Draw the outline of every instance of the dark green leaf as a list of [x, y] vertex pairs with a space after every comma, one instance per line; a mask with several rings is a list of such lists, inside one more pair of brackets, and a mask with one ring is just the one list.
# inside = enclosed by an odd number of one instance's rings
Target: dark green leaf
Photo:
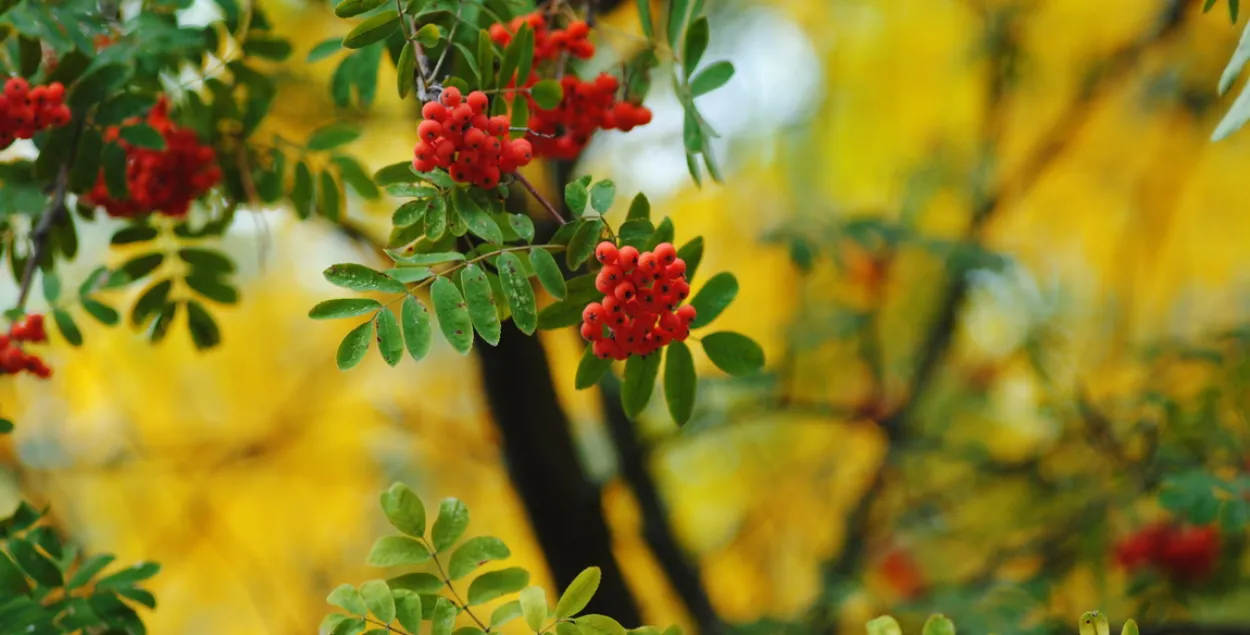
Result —
[[585, 184], [579, 180], [569, 182], [565, 187], [565, 200], [568, 210], [574, 215], [580, 217], [584, 212], [589, 200], [589, 193]]
[[128, 186], [126, 174], [127, 156], [125, 150], [115, 143], [106, 144], [102, 157], [103, 174], [109, 196], [117, 200], [128, 200]]
[[679, 425], [686, 423], [692, 414], [696, 394], [697, 382], [692, 356], [688, 347], [682, 342], [675, 341], [670, 343], [665, 357], [664, 386], [668, 409], [675, 422]]
[[469, 522], [469, 511], [463, 502], [455, 498], [449, 497], [440, 502], [439, 514], [431, 531], [431, 541], [437, 552], [442, 553], [455, 544], [465, 532]]
[[196, 300], [186, 300], [186, 306], [191, 336], [193, 343], [199, 351], [215, 347], [221, 340], [220, 330], [216, 322], [204, 306]]
[[579, 390], [584, 390], [595, 386], [611, 367], [612, 359], [604, 359], [594, 355], [593, 346], [587, 345], [577, 368], [575, 380], [575, 387]]
[[132, 225], [121, 228], [113, 234], [110, 242], [114, 245], [119, 245], [150, 241], [156, 238], [160, 234], [156, 228], [146, 225]]
[[[0, 550], [0, 590], [6, 598], [13, 598], [27, 594], [30, 589], [29, 584], [21, 570], [10, 558], [6, 553]], [[4, 605], [0, 605], [1, 612]]]
[[424, 563], [430, 559], [432, 554], [424, 544], [417, 540], [404, 536], [388, 536], [379, 539], [375, 542], [367, 558], [367, 564], [380, 567], [386, 567]]
[[84, 560], [67, 583], [66, 588], [71, 590], [85, 585], [116, 559], [112, 554], [100, 554], [88, 558]]
[[361, 196], [370, 200], [379, 198], [380, 194], [378, 189], [371, 178], [360, 163], [353, 158], [341, 155], [335, 155], [330, 159], [338, 168], [342, 180]]
[[562, 300], [567, 296], [567, 288], [566, 283], [555, 259], [546, 248], [534, 247], [530, 252], [530, 264], [534, 269], [540, 283], [555, 299]]
[[606, 213], [611, 207], [616, 195], [616, 187], [613, 181], [605, 179], [595, 183], [590, 189], [589, 194], [591, 207], [602, 215]]
[[212, 274], [204, 273], [193, 273], [184, 280], [190, 288], [203, 297], [225, 304], [233, 304], [238, 302], [238, 290]]
[[710, 323], [724, 311], [737, 295], [739, 288], [737, 280], [731, 273], [722, 272], [709, 279], [691, 301], [696, 311], [696, 318], [690, 325], [692, 329], [702, 327]]
[[690, 156], [701, 152], [703, 145], [703, 139], [702, 130], [699, 125], [698, 117], [694, 109], [693, 105], [686, 105], [685, 114], [683, 125], [683, 140], [684, 146], [688, 154], [688, 161], [694, 161]]
[[160, 564], [152, 562], [140, 562], [100, 579], [96, 585], [96, 589], [110, 589], [131, 586], [155, 576], [160, 570]]
[[396, 209], [392, 216], [392, 225], [399, 227], [404, 227], [409, 226], [423, 219], [426, 211], [430, 204], [429, 200], [422, 200], [418, 199], [407, 202]]
[[487, 536], [477, 536], [466, 541], [453, 552], [449, 561], [447, 574], [450, 580], [457, 580], [467, 575], [486, 562], [506, 559], [512, 554], [505, 544], [498, 538]]
[[75, 192], [83, 192], [92, 188], [95, 184], [100, 173], [101, 155], [104, 146], [102, 138], [99, 132], [92, 128], [85, 128], [82, 132], [72, 168], [69, 177], [69, 190]]
[[456, 351], [466, 355], [471, 349], [473, 340], [473, 331], [472, 322], [464, 299], [454, 283], [444, 277], [438, 277], [432, 285], [431, 294], [440, 329], [444, 336]]
[[428, 23], [421, 27], [415, 35], [417, 40], [424, 48], [428, 49], [437, 47], [443, 36], [440, 28], [436, 24]]
[[467, 594], [467, 604], [473, 606], [492, 601], [502, 596], [520, 591], [529, 583], [530, 575], [525, 569], [518, 567], [514, 567], [485, 573], [473, 580], [469, 587]]
[[414, 297], [410, 295], [403, 300], [402, 315], [402, 328], [405, 344], [410, 355], [413, 359], [419, 361], [427, 355], [432, 345], [432, 331], [430, 322], [429, 311], [426, 306]]
[[269, 37], [258, 37], [254, 36], [247, 39], [242, 47], [245, 54], [274, 61], [283, 61], [292, 53], [292, 46], [290, 42], [284, 39]]
[[512, 314], [512, 318], [517, 328], [527, 335], [533, 334], [537, 327], [538, 313], [533, 288], [519, 258], [512, 251], [501, 254], [496, 264], [500, 275], [504, 294]]
[[151, 342], [156, 343], [163, 340], [171, 328], [176, 317], [179, 304], [175, 301], [167, 301], [160, 309], [159, 313], [152, 325], [149, 333]]
[[686, 276], [687, 280], [693, 281], [697, 269], [703, 256], [704, 248], [704, 240], [702, 236], [697, 236], [689, 241], [678, 249], [678, 257], [682, 259], [686, 264]]
[[644, 250], [654, 234], [655, 229], [650, 220], [644, 219], [632, 219], [623, 223], [618, 230], [618, 236], [621, 244], [632, 246], [640, 250]]
[[80, 298], [80, 302], [86, 312], [102, 324], [111, 326], [117, 324], [120, 317], [117, 311], [105, 304], [89, 298]]
[[707, 18], [700, 16], [691, 23], [684, 40], [683, 67], [687, 80], [691, 77], [700, 62], [709, 42], [709, 30]]
[[657, 352], [644, 357], [632, 356], [627, 359], [624, 374], [624, 379], [621, 391], [621, 402], [626, 415], [635, 420], [650, 400], [660, 368], [661, 357]]
[[293, 188], [290, 194], [290, 199], [295, 206], [299, 218], [306, 219], [311, 216], [315, 196], [312, 173], [305, 162], [299, 161], [296, 166]]
[[441, 252], [419, 253], [408, 255], [404, 255], [388, 249], [387, 253], [393, 260], [407, 264], [418, 265], [429, 265], [452, 262], [461, 262], [465, 260], [464, 255], [458, 252]]
[[77, 347], [83, 343], [83, 338], [81, 332], [78, 328], [71, 315], [62, 309], [53, 309], [53, 317], [58, 329], [67, 342], [71, 345]]
[[418, 183], [421, 179], [413, 170], [411, 161], [403, 161], [385, 166], [374, 173], [373, 178], [376, 184], [383, 187], [396, 184]]
[[732, 77], [735, 70], [731, 62], [727, 61], [718, 61], [701, 70], [690, 82], [691, 93], [694, 98], [714, 91], [727, 83]]
[[356, 140], [360, 135], [359, 129], [348, 124], [335, 122], [318, 128], [311, 134], [306, 144], [307, 150], [319, 151], [333, 149]]
[[322, 273], [327, 281], [339, 287], [357, 291], [379, 291], [395, 293], [402, 293], [406, 291], [405, 285], [365, 266], [353, 263], [334, 264]]
[[469, 265], [462, 270], [461, 279], [469, 314], [474, 327], [485, 342], [493, 346], [498, 344], [501, 334], [501, 326], [498, 315], [493, 290], [482, 267], [475, 263]]
[[669, 4], [669, 8], [667, 20], [667, 27], [668, 43], [671, 50], [675, 51], [679, 50], [679, 42], [681, 42], [683, 32], [688, 21], [688, 17], [690, 0], [672, 0]]
[[430, 201], [430, 206], [426, 213], [426, 219], [425, 235], [429, 240], [434, 241], [441, 239], [446, 234], [448, 227], [448, 216], [446, 202], [441, 198], [437, 198]]
[[524, 130], [528, 128], [530, 116], [528, 102], [524, 93], [518, 91], [513, 98], [512, 105], [511, 126], [513, 129], [509, 136], [514, 139], [524, 136]]
[[341, 194], [337, 184], [330, 173], [328, 171], [320, 173], [320, 211], [325, 218], [333, 222], [338, 222], [340, 215], [340, 198]]
[[131, 311], [131, 318], [133, 326], [142, 326], [151, 318], [155, 316], [164, 306], [172, 288], [172, 280], [166, 279], [151, 285], [137, 300]]
[[594, 219], [586, 222], [578, 230], [570, 242], [566, 254], [566, 262], [570, 270], [576, 269], [591, 257], [599, 243], [603, 225], [602, 220]]
[[636, 4], [642, 31], [644, 35], [647, 39], [651, 39], [654, 35], [654, 29], [651, 14], [651, 0], [636, 0]]
[[470, 197], [467, 188], [455, 188], [452, 192], [452, 203], [470, 232], [488, 242], [494, 244], [501, 244], [503, 240], [502, 232], [495, 220]]
[[701, 343], [710, 360], [718, 367], [730, 375], [743, 376], [754, 374], [762, 368], [765, 361], [763, 349], [752, 339], [736, 332], [724, 331], [703, 336]]
[[389, 308], [383, 308], [373, 317], [375, 334], [381, 356], [388, 365], [393, 367], [397, 365], [403, 355], [404, 349], [404, 341], [397, 318]]
[[627, 220], [642, 219], [650, 219], [651, 206], [648, 199], [643, 193], [639, 192], [632, 201], [627, 216]]
[[357, 16], [377, 8], [387, 3], [387, 0], [343, 0], [334, 7], [334, 12], [337, 17], [344, 18], [348, 18]]
[[563, 92], [562, 87], [559, 81], [552, 79], [545, 79], [537, 83], [530, 89], [531, 95], [538, 107], [545, 110], [553, 110], [559, 106], [563, 98]]
[[179, 250], [179, 255], [181, 259], [191, 266], [192, 270], [196, 273], [214, 275], [231, 274], [235, 269], [234, 263], [222, 252], [210, 249], [191, 247], [184, 247]]
[[161, 134], [149, 125], [141, 123], [137, 123], [121, 129], [120, 134], [121, 138], [132, 145], [139, 147], [160, 150], [165, 149], [165, 139]]
[[359, 49], [385, 39], [398, 29], [400, 25], [400, 19], [398, 13], [393, 10], [388, 10], [381, 13], [371, 16], [360, 23], [355, 27], [344, 37], [343, 44], [344, 48]]
[[397, 89], [401, 99], [405, 98], [413, 91], [416, 80], [415, 59], [415, 52], [411, 42], [406, 41], [400, 55], [397, 65]]
[[508, 217], [509, 224], [513, 231], [523, 240], [528, 243], [532, 242], [535, 234], [535, 229], [532, 221], [529, 216], [522, 214], [509, 214]]
[[[583, 310], [587, 304], [601, 298], [602, 294], [592, 287], [585, 289], [574, 290], [572, 281], [570, 282], [568, 295], [565, 300], [551, 304], [541, 311], [539, 317], [539, 327], [543, 330], [550, 330], [577, 325], [581, 322]], [[593, 282], [594, 275], [589, 276]]]
[[372, 321], [366, 321], [350, 331], [341, 341], [336, 354], [336, 362], [339, 369], [345, 371], [355, 367], [360, 363], [368, 350], [374, 329]]

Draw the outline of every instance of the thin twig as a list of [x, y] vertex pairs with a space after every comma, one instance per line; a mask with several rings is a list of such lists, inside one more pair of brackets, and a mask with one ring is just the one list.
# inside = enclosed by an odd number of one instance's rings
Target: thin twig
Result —
[[[446, 573], [441, 563], [435, 550], [431, 548], [432, 559], [436, 566], [440, 576], [451, 593], [454, 599], [460, 606], [484, 632], [490, 628], [476, 616], [469, 607], [468, 603], [463, 600], [455, 589], [450, 578]], [[427, 546], [432, 547], [432, 545]]]
[[433, 69], [430, 74], [434, 77], [437, 77], [446, 58], [448, 53], [453, 47], [454, 38], [461, 19], [461, 8], [463, 5], [457, 8], [456, 20], [453, 24], [448, 36], [447, 43], [435, 64]]
[[544, 207], [549, 214], [555, 218], [560, 225], [568, 224], [566, 220], [534, 187], [519, 171], [514, 174], [515, 179]]
[[369, 623], [383, 628], [391, 632], [403, 635], [409, 635], [407, 631], [393, 627], [388, 624], [372, 618], [366, 617], [363, 619]]
[[51, 201], [31, 233], [31, 254], [25, 266], [20, 283], [19, 294], [15, 309], [24, 309], [29, 296], [35, 270], [46, 253], [51, 236], [52, 229], [62, 215], [68, 212], [65, 202], [70, 169], [75, 160], [78, 144], [85, 125], [81, 118], [74, 123], [74, 128], [67, 157], [58, 170]]

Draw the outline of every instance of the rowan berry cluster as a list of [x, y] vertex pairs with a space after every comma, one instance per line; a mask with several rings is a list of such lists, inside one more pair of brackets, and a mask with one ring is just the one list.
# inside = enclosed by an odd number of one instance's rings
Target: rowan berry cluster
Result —
[[70, 109], [63, 102], [65, 90], [63, 85], [58, 82], [32, 87], [24, 78], [14, 77], [6, 81], [0, 97], [0, 149], [8, 148], [16, 139], [29, 139], [45, 128], [64, 125], [69, 122], [71, 115]]
[[569, 160], [576, 158], [586, 146], [594, 132], [600, 129], [614, 129], [627, 132], [638, 126], [649, 124], [653, 115], [647, 107], [616, 99], [620, 81], [612, 74], [602, 73], [592, 81], [585, 81], [568, 74], [561, 79], [563, 98], [559, 105], [550, 110], [541, 109], [530, 99], [531, 116], [527, 126], [532, 131], [529, 137], [538, 156]]
[[590, 59], [595, 54], [595, 46], [588, 40], [589, 26], [584, 20], [573, 20], [563, 29], [550, 29], [542, 11], [537, 11], [513, 18], [506, 27], [501, 22], [491, 26], [489, 34], [493, 42], [502, 47], [508, 46], [516, 33], [527, 23], [534, 32], [534, 62], [556, 59], [565, 52], [578, 59]]
[[437, 101], [426, 102], [422, 110], [423, 119], [418, 128], [419, 141], [414, 150], [413, 167], [420, 172], [428, 172], [437, 167], [446, 169], [454, 181], [489, 189], [497, 186], [502, 175], [515, 172], [518, 168], [527, 165], [533, 158], [531, 143], [523, 139], [509, 140], [510, 121], [507, 115], [487, 117], [489, 100], [484, 92], [474, 91], [465, 98], [455, 86], [445, 88]]
[[15, 374], [26, 371], [40, 378], [49, 378], [53, 371], [37, 356], [26, 353], [21, 347], [20, 343], [39, 343], [47, 341], [47, 334], [44, 327], [43, 316], [38, 314], [30, 314], [13, 323], [7, 334], [0, 334], [0, 374]]
[[595, 257], [603, 266], [596, 278], [596, 289], [605, 295], [601, 301], [591, 303], [584, 309], [581, 333], [592, 345], [594, 354], [603, 359], [623, 360], [632, 355], [645, 356], [674, 341], [684, 341], [689, 335], [696, 312], [693, 306], [680, 304], [689, 296], [690, 286], [686, 278], [686, 263], [680, 258], [672, 244], [663, 242], [652, 251], [642, 252], [632, 246], [618, 247], [606, 240], [597, 246]]
[[1116, 561], [1128, 571], [1137, 571], [1150, 566], [1164, 573], [1171, 579], [1182, 582], [1194, 582], [1207, 577], [1213, 569], [1219, 555], [1220, 548], [1218, 531], [1213, 527], [1180, 527], [1167, 523], [1155, 523], [1142, 528], [1119, 542], [1115, 548]]
[[[104, 140], [121, 146], [126, 151], [126, 170], [127, 198], [119, 200], [110, 195], [102, 169], [93, 188], [85, 197], [89, 203], [103, 207], [111, 217], [133, 217], [155, 212], [174, 217], [184, 217], [192, 203], [220, 181], [222, 172], [217, 165], [212, 147], [201, 145], [195, 132], [188, 128], [180, 128], [169, 117], [167, 100], [163, 97], [153, 106], [145, 122], [162, 135], [166, 146], [162, 149], [144, 148], [127, 143], [116, 125], [105, 130]], [[133, 118], [123, 122], [123, 126], [133, 125], [139, 119]]]

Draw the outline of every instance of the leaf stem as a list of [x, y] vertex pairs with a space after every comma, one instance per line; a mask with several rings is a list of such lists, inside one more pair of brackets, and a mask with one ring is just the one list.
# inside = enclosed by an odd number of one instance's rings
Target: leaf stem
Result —
[[549, 203], [519, 171], [514, 174], [515, 179], [545, 208], [547, 212], [557, 220], [560, 225], [567, 225], [567, 220]]
[[367, 622], [382, 627], [391, 632], [403, 635], [410, 635], [407, 631], [395, 628], [387, 624], [375, 619], [367, 617], [362, 618]]
[[427, 542], [427, 548], [429, 548], [434, 562], [440, 576], [456, 602], [463, 611], [468, 614], [479, 627], [485, 632], [490, 628], [476, 616], [469, 607], [468, 603], [462, 599], [454, 587], [450, 578], [446, 573], [439, 558], [437, 553], [428, 542], [423, 538], [423, 542]]
[[453, 47], [454, 38], [461, 19], [461, 13], [463, 5], [457, 6], [456, 19], [451, 28], [447, 39], [447, 43], [435, 64], [430, 74], [432, 77], [437, 77], [446, 58], [448, 53]]
[[80, 138], [85, 126], [85, 121], [81, 118], [76, 119], [67, 157], [59, 168], [54, 185], [51, 201], [31, 233], [31, 253], [24, 269], [20, 282], [18, 299], [15, 308], [20, 310], [24, 308], [29, 297], [35, 270], [47, 252], [53, 227], [62, 215], [68, 212], [65, 201], [68, 185], [69, 172], [75, 160]]

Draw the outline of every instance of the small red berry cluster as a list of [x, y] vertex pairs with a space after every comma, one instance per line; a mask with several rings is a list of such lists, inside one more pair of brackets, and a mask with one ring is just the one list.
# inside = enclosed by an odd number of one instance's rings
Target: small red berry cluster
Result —
[[40, 378], [49, 378], [53, 371], [37, 356], [26, 353], [21, 347], [20, 343], [40, 343], [48, 341], [42, 314], [30, 314], [13, 323], [8, 334], [0, 334], [0, 374], [17, 374], [25, 370]]
[[[166, 146], [160, 150], [133, 146], [120, 137], [120, 129], [115, 126], [106, 129], [104, 141], [118, 143], [126, 152], [126, 177], [128, 196], [123, 200], [114, 199], [109, 193], [102, 170], [93, 189], [85, 196], [88, 202], [103, 207], [111, 217], [133, 217], [152, 212], [158, 212], [173, 217], [181, 217], [187, 214], [191, 203], [220, 181], [222, 172], [216, 164], [213, 148], [200, 144], [196, 134], [192, 129], [177, 127], [169, 117], [167, 100], [163, 97], [153, 106], [145, 122], [161, 134]], [[129, 126], [139, 120], [135, 118], [122, 123]]]
[[71, 116], [70, 109], [63, 102], [65, 90], [63, 85], [58, 82], [32, 87], [24, 78], [14, 77], [6, 80], [0, 99], [0, 149], [8, 148], [16, 139], [29, 139], [45, 128], [64, 125], [69, 122]]
[[1167, 523], [1156, 523], [1144, 527], [1119, 542], [1115, 548], [1116, 561], [1128, 571], [1136, 571], [1149, 567], [1153, 567], [1167, 574], [1170, 579], [1182, 582], [1193, 582], [1203, 579], [1211, 573], [1218, 558], [1220, 549], [1218, 531], [1213, 527], [1180, 527]]
[[501, 22], [491, 26], [489, 34], [493, 42], [502, 47], [508, 46], [515, 34], [527, 23], [534, 32], [534, 62], [553, 60], [566, 52], [579, 59], [589, 59], [594, 56], [595, 46], [588, 40], [589, 26], [584, 20], [576, 20], [569, 22], [564, 29], [550, 29], [542, 11], [536, 11], [512, 19], [506, 27]]
[[561, 80], [563, 95], [561, 103], [551, 110], [542, 110], [530, 99], [531, 115], [528, 126], [533, 133], [529, 135], [537, 155], [566, 160], [575, 159], [586, 146], [595, 131], [616, 129], [626, 133], [637, 126], [649, 124], [653, 115], [647, 107], [616, 99], [620, 81], [612, 74], [602, 73], [592, 81], [584, 81], [567, 74]]
[[592, 345], [594, 354], [602, 359], [624, 360], [631, 355], [646, 356], [673, 341], [684, 341], [689, 335], [696, 312], [693, 306], [680, 304], [689, 296], [690, 286], [686, 278], [686, 263], [680, 258], [672, 244], [663, 242], [652, 251], [642, 252], [631, 246], [618, 248], [612, 242], [604, 241], [596, 248], [595, 257], [603, 266], [596, 278], [596, 289], [605, 295], [601, 301], [591, 303], [584, 309], [581, 333]]
[[426, 102], [422, 110], [423, 119], [418, 128], [419, 141], [414, 150], [413, 167], [420, 172], [428, 172], [437, 167], [445, 168], [455, 182], [472, 184], [487, 189], [497, 186], [502, 175], [515, 172], [519, 167], [527, 165], [533, 158], [531, 143], [523, 139], [509, 140], [510, 120], [505, 114], [489, 118], [486, 114], [489, 102], [485, 93], [476, 90], [464, 98], [455, 86], [445, 88], [437, 101]]

